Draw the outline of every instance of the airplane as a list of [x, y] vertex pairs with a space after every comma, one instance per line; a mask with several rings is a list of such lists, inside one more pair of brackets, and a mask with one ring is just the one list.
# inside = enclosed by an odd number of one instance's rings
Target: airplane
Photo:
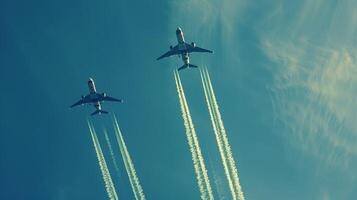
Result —
[[91, 116], [98, 114], [108, 114], [108, 112], [103, 110], [102, 111], [101, 102], [106, 101], [123, 102], [123, 100], [114, 98], [107, 95], [105, 94], [107, 93], [98, 93], [96, 90], [95, 84], [93, 79], [91, 78], [89, 78], [88, 83], [89, 90], [89, 94], [85, 96], [82, 95], [80, 100], [69, 107], [71, 107], [71, 108], [75, 107], [79, 105], [88, 104], [93, 104], [96, 109], [97, 110], [92, 113], [91, 112]]
[[189, 58], [189, 54], [193, 52], [202, 52], [213, 53], [213, 51], [205, 49], [199, 47], [193, 42], [189, 44], [185, 42], [184, 35], [182, 30], [179, 26], [176, 31], [176, 35], [178, 43], [176, 46], [170, 46], [170, 50], [158, 58], [156, 59], [159, 60], [163, 58], [168, 57], [169, 57], [173, 55], [177, 55], [181, 56], [184, 63], [184, 65], [178, 69], [179, 71], [186, 68], [197, 68], [198, 66], [191, 64]]

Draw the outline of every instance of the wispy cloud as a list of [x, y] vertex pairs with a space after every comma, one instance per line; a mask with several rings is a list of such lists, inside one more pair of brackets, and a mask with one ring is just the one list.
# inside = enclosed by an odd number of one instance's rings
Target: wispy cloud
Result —
[[[275, 117], [278, 123], [283, 126], [282, 134], [296, 147], [333, 165], [349, 168], [354, 164], [357, 157], [357, 124], [354, 122], [357, 116], [357, 56], [355, 47], [351, 45], [357, 41], [350, 33], [356, 33], [357, 22], [355, 12], [349, 7], [356, 3], [349, 1], [341, 3], [332, 3], [322, 4], [322, 1], [302, 1], [296, 13], [290, 14], [295, 16], [283, 23], [284, 19], [288, 14], [283, 3], [279, 5], [272, 15], [264, 21], [262, 26], [272, 26], [269, 31], [261, 32], [262, 49], [270, 60], [274, 62], [270, 69], [273, 74], [273, 83], [269, 88], [273, 97], [272, 101], [275, 111]], [[341, 27], [341, 22], [346, 25]], [[340, 32], [341, 37], [337, 37]], [[279, 22], [280, 26], [275, 25]]]
[[177, 25], [186, 25], [193, 35], [198, 36], [202, 39], [208, 41], [214, 39], [211, 37], [219, 35], [222, 37], [218, 38], [223, 41], [221, 42], [226, 42], [230, 41], [234, 38], [235, 26], [241, 19], [239, 16], [243, 16], [243, 12], [247, 1], [244, 0], [184, 0], [177, 0], [172, 2], [172, 17], [171, 15], [172, 24]]
[[357, 139], [357, 126], [354, 121], [357, 116], [357, 69], [356, 56], [353, 51], [341, 48], [339, 49], [328, 50], [318, 47], [302, 43], [303, 44], [288, 42], [275, 42], [265, 41], [264, 48], [269, 58], [278, 64], [274, 70], [274, 85], [270, 88], [275, 98], [273, 100], [276, 112], [276, 118], [285, 126], [286, 130], [285, 134], [291, 133], [293, 141], [303, 149], [330, 161], [333, 163], [341, 163], [345, 166], [348, 166], [349, 156], [357, 156], [357, 149], [356, 145]]

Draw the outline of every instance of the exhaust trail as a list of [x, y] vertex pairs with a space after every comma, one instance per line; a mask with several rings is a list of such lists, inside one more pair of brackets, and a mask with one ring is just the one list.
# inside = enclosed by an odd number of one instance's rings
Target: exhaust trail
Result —
[[219, 151], [224, 169], [225, 174], [228, 182], [229, 188], [231, 192], [232, 198], [233, 200], [237, 199], [236, 193], [233, 184], [232, 179], [227, 162], [227, 158], [226, 157], [225, 152], [222, 141], [222, 138], [217, 127], [218, 125], [215, 114], [214, 114], [210, 96], [207, 90], [208, 87], [205, 75], [202, 72], [200, 68], [200, 74], [203, 87], [206, 101], [208, 108], [212, 125], [218, 146]]
[[122, 147], [120, 140], [118, 137], [117, 133], [117, 129], [115, 127], [115, 132], [117, 141], [120, 149], [120, 152], [122, 156], [123, 161], [126, 171], [127, 172], [130, 184], [133, 191], [134, 196], [136, 200], [139, 200], [137, 191], [136, 190], [136, 186], [135, 188], [133, 178], [131, 172], [129, 168], [129, 165], [123, 150]]
[[212, 190], [209, 179], [204, 161], [198, 140], [191, 117], [186, 99], [180, 78], [178, 73], [175, 71], [175, 78], [177, 89], [178, 94], [180, 102], [182, 114], [184, 120], [184, 124], [186, 129], [186, 133], [191, 152], [194, 166], [201, 195], [201, 199], [214, 199]]
[[117, 161], [115, 157], [115, 156], [111, 142], [106, 129], [103, 130], [104, 134], [107, 144], [112, 160], [113, 164], [114, 162], [114, 167], [116, 172], [118, 176], [120, 176], [120, 172]]
[[145, 200], [145, 196], [141, 185], [138, 177], [136, 173], [136, 171], [133, 163], [131, 159], [130, 155], [128, 151], [125, 143], [123, 139], [123, 137], [120, 130], [119, 129], [119, 133], [118, 131], [122, 143], [123, 149], [125, 153], [126, 159], [128, 163], [131, 170], [132, 175], [138, 192], [140, 199], [141, 200]]
[[117, 141], [120, 148], [121, 154], [123, 158], [125, 166], [127, 170], [128, 176], [131, 183], [135, 198], [137, 199], [144, 200], [146, 199], [141, 185], [138, 176], [137, 176], [135, 168], [125, 143], [120, 129], [117, 120], [115, 116], [114, 117], [114, 125]]
[[108, 196], [110, 200], [118, 200], [118, 198], [113, 181], [112, 180], [110, 173], [105, 160], [104, 155], [101, 148], [97, 135], [92, 124], [88, 121], [88, 124], [92, 139], [95, 149], [98, 161], [105, 185]]
[[187, 117], [186, 110], [183, 101], [181, 93], [181, 89], [178, 82], [176, 72], [174, 74], [177, 91], [179, 98], [180, 106], [184, 123], [187, 138], [191, 154], [195, 172], [196, 173], [196, 177], [201, 195], [201, 199], [205, 200], [206, 198], [207, 200], [207, 195], [205, 189], [201, 175], [201, 171], [195, 148], [194, 146], [190, 128], [189, 123]]
[[186, 113], [191, 131], [191, 133], [194, 143], [195, 148], [197, 152], [197, 156], [199, 160], [200, 167], [202, 172], [206, 187], [206, 191], [208, 192], [209, 199], [214, 199], [212, 190], [209, 179], [207, 171], [202, 154], [201, 149], [199, 144], [197, 135], [195, 130], [194, 127], [187, 102], [179, 74], [178, 75], [178, 71], [176, 74], [177, 74], [178, 82], [181, 89], [181, 93], [184, 104], [185, 110], [186, 108]]
[[214, 168], [212, 161], [211, 160], [210, 165], [212, 169], [213, 178], [217, 193], [218, 199], [221, 200], [225, 199], [225, 194], [224, 196], [225, 191], [224, 193], [222, 186], [222, 181], [220, 176], [219, 176]]
[[218, 123], [219, 127], [219, 130], [222, 136], [223, 140], [224, 147], [226, 152], [230, 168], [232, 176], [233, 176], [234, 185], [240, 200], [244, 200], [244, 194], [241, 187], [240, 183], [237, 169], [231, 149], [225, 129], [222, 118], [220, 113], [219, 108], [213, 88], [208, 71], [205, 68], [205, 73], [207, 81], [208, 89], [208, 91], [210, 95], [212, 100], [212, 104], [216, 115], [216, 119]]

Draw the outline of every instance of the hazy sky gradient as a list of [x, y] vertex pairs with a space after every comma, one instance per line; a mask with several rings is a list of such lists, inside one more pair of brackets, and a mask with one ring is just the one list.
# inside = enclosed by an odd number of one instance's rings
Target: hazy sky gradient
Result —
[[[2, 92], [0, 126], [0, 199], [66, 200], [71, 199], [106, 199], [107, 197], [86, 121], [90, 119], [94, 123], [115, 183], [119, 199], [134, 199], [117, 144], [113, 146], [122, 173], [116, 174], [103, 133], [105, 127], [114, 145], [115, 139], [111, 116], [88, 117], [94, 108], [90, 106], [68, 109], [70, 105], [88, 92], [86, 82], [90, 76], [96, 80], [97, 90], [125, 100], [123, 104], [105, 103], [102, 108], [116, 114], [126, 143], [147, 199], [199, 199], [199, 193], [187, 143], [173, 76], [173, 69], [183, 64], [177, 56], [160, 61], [154, 60], [176, 43], [175, 30], [178, 25], [183, 29], [187, 42], [193, 41], [199, 46], [214, 50], [214, 54], [193, 54], [191, 63], [208, 67], [237, 166], [243, 191], [247, 200], [262, 199], [303, 199], [312, 200], [355, 199], [357, 180], [357, 128], [356, 124], [357, 42], [357, 2], [353, 0], [337, 1], [292, 1], [275, 0], [271, 1], [223, 0], [146, 1], [138, 2], [111, 0], [103, 2], [89, 0], [61, 1], [16, 1], [2, 0], [0, 4], [0, 88]], [[211, 126], [198, 70], [184, 70], [180, 73], [215, 195], [229, 200], [230, 196]]]

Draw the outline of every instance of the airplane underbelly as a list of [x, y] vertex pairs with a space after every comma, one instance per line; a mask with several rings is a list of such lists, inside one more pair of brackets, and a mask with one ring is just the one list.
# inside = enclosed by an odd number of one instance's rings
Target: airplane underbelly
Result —
[[100, 102], [95, 102], [95, 104], [94, 105], [97, 110], [101, 110], [101, 106]]
[[185, 42], [183, 34], [178, 34], [177, 36], [177, 40], [179, 44], [184, 44]]
[[186, 47], [184, 43], [179, 43], [178, 45], [178, 49], [181, 51], [185, 51], [186, 49]]
[[89, 92], [92, 93], [96, 93], [96, 89], [95, 85], [93, 81], [88, 81]]
[[182, 53], [182, 58], [183, 62], [187, 65], [189, 64], [189, 57], [188, 53], [184, 53], [183, 55]]

